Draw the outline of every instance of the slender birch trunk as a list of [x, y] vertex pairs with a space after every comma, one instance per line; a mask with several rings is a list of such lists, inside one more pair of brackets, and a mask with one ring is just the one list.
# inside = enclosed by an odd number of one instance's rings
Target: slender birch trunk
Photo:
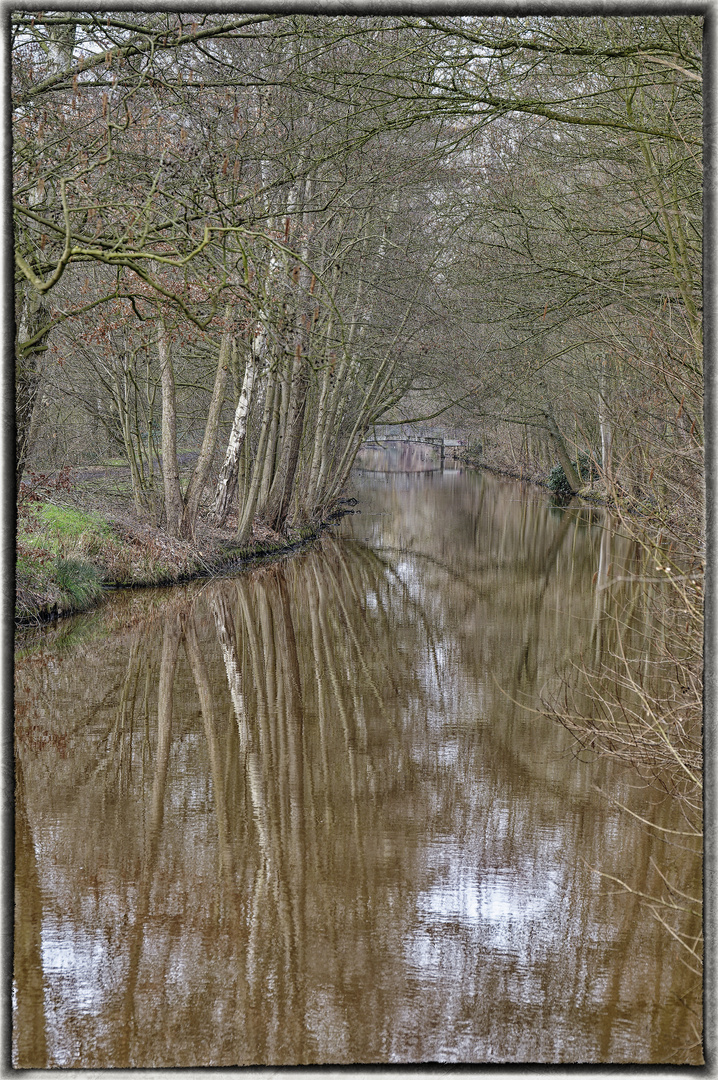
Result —
[[213, 503], [210, 512], [216, 525], [221, 526], [226, 519], [233, 496], [237, 487], [239, 461], [246, 434], [249, 414], [262, 347], [255, 333], [250, 346], [250, 355], [246, 366], [242, 385], [225, 456], [219, 475]]
[[261, 424], [259, 443], [250, 485], [247, 497], [239, 515], [237, 535], [238, 543], [246, 543], [251, 533], [262, 475], [264, 459], [268, 442], [271, 417], [277, 385], [277, 373], [275, 368], [267, 382], [264, 409]]
[[290, 383], [288, 375], [286, 358], [282, 357], [278, 367], [267, 440], [265, 450], [261, 464], [261, 477], [257, 499], [257, 511], [261, 517], [267, 501], [276, 472], [284, 428], [281, 423], [281, 414], [286, 412], [286, 403], [290, 390]]

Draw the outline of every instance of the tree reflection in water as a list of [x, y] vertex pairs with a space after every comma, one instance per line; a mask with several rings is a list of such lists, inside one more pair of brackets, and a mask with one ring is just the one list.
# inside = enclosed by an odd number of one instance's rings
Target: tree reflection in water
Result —
[[[607, 890], [590, 866], [630, 874], [644, 892], [651, 889], [661, 843], [593, 791], [596, 780], [639, 813], [649, 797], [606, 760], [584, 766], [566, 732], [524, 707], [560, 685], [566, 658], [599, 657], [613, 646], [606, 605], [636, 601], [635, 649], [646, 648], [640, 596], [595, 589], [608, 561], [628, 572], [637, 552], [584, 510], [554, 516], [537, 500], [513, 501], [459, 479], [414, 503], [412, 494], [388, 486], [354, 527], [374, 534], [371, 542], [326, 539], [308, 555], [246, 575], [187, 587], [153, 600], [145, 615], [129, 597], [94, 622], [96, 638], [63, 649], [47, 646], [17, 661], [18, 694], [46, 735], [33, 742], [19, 712], [18, 759], [15, 1062], [22, 1067], [52, 1065], [89, 1067], [438, 1061], [663, 1061], [685, 1040], [688, 1021], [676, 998], [688, 985], [670, 947], [634, 898]], [[677, 848], [672, 857], [686, 882], [700, 871], [697, 852]], [[660, 825], [672, 827], [671, 805], [653, 808]], [[434, 525], [450, 520], [450, 543]]]

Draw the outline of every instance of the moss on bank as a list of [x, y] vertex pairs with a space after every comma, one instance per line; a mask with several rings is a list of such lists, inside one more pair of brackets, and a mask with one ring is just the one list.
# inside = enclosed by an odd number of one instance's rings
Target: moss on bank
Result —
[[17, 624], [40, 623], [85, 610], [99, 602], [109, 589], [120, 587], [142, 587], [176, 584], [201, 577], [239, 569], [262, 560], [270, 560], [300, 549], [317, 537], [329, 522], [298, 528], [285, 538], [265, 538], [248, 545], [238, 546], [230, 538], [205, 535], [194, 543], [173, 538], [154, 528], [127, 518], [113, 520], [96, 512], [48, 502], [36, 502], [18, 514], [16, 561], [15, 620]]

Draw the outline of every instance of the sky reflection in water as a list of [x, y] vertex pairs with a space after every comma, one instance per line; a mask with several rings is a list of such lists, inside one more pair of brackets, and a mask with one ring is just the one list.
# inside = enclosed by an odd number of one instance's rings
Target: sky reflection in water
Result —
[[[582, 763], [567, 732], [535, 711], [539, 698], [559, 691], [567, 663], [610, 654], [609, 594], [593, 587], [601, 556], [630, 577], [639, 567], [633, 544], [606, 532], [600, 511], [554, 512], [543, 495], [477, 473], [357, 478], [360, 511], [306, 555], [253, 573], [165, 592], [120, 594], [99, 612], [22, 643], [17, 662], [17, 885], [14, 1058], [21, 1067], [144, 1067], [252, 1064], [436, 1062], [662, 1062], [687, 1035], [686, 1011], [676, 1003], [688, 984], [669, 941], [633, 896], [607, 887], [592, 866], [650, 888], [657, 842], [594, 788], [671, 827], [673, 810], [605, 761]], [[630, 635], [637, 653], [650, 648], [651, 627], [637, 607]], [[700, 872], [697, 853], [675, 849], [688, 883]]]

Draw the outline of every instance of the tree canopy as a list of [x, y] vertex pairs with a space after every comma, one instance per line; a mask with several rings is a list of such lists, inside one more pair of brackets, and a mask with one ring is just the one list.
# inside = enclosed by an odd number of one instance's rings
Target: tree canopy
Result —
[[[694, 15], [573, 16], [228, 14], [221, 12], [15, 12], [11, 14], [18, 472], [47, 453], [46, 435], [64, 406], [82, 429], [82, 416], [95, 418], [132, 464], [136, 507], [190, 534], [203, 504], [221, 519], [236, 502], [241, 532], [258, 516], [278, 527], [319, 514], [339, 492], [363, 437], [377, 423], [429, 417], [483, 439], [484, 427], [522, 434], [521, 454], [557, 458], [576, 489], [578, 453], [589, 455], [609, 486], [658, 504], [700, 534], [702, 458], [702, 18]], [[198, 469], [183, 491], [174, 465], [178, 435], [202, 445]], [[164, 431], [153, 468], [152, 425]]]

